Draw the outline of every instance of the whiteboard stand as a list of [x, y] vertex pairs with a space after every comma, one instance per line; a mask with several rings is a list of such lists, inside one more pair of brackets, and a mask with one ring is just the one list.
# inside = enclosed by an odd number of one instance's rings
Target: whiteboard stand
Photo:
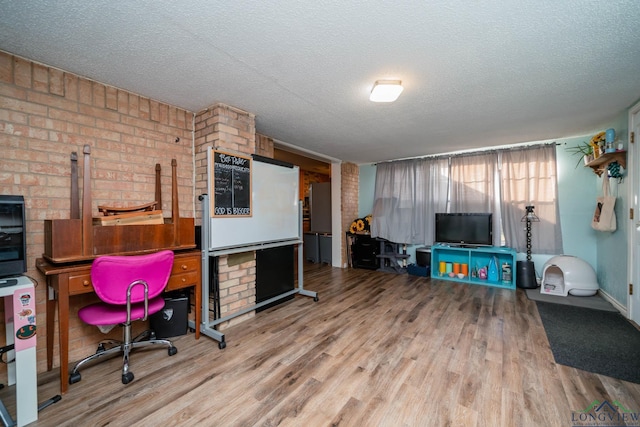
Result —
[[[202, 323], [199, 328], [201, 333], [217, 341], [220, 349], [226, 348], [225, 334], [215, 329], [216, 326], [244, 314], [254, 311], [259, 308], [295, 294], [312, 297], [316, 303], [319, 299], [317, 292], [305, 290], [303, 284], [303, 271], [304, 265], [302, 231], [302, 213], [301, 204], [299, 204], [299, 238], [259, 243], [235, 247], [219, 248], [215, 249], [211, 243], [209, 200], [208, 194], [203, 194], [198, 198], [202, 203], [202, 226], [201, 230], [202, 254], [202, 308]], [[210, 279], [209, 258], [213, 257], [282, 246], [298, 245], [298, 286], [294, 289], [281, 294], [218, 319], [210, 320], [209, 314], [210, 310], [209, 305], [210, 294], [209, 283]]]

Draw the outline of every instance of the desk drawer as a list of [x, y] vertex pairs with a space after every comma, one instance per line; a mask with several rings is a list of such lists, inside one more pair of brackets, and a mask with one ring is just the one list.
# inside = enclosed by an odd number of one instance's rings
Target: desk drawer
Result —
[[[195, 255], [185, 256], [178, 256], [174, 259], [174, 263], [167, 287], [167, 290], [181, 289], [190, 286], [199, 286], [198, 274], [200, 266], [200, 253]], [[85, 272], [76, 272], [69, 275], [69, 295], [74, 295], [88, 293], [94, 291], [91, 281], [90, 270], [90, 265]]]
[[166, 290], [169, 291], [178, 289], [182, 289], [186, 287], [195, 286], [199, 286], [198, 280], [198, 276], [197, 272], [190, 272], [171, 276], [167, 285]]
[[90, 272], [88, 268], [86, 273], [74, 273], [69, 276], [69, 295], [74, 295], [88, 293], [94, 291], [91, 280]]
[[166, 290], [170, 291], [171, 290], [181, 289], [192, 286], [200, 286], [199, 280], [200, 254], [178, 257], [175, 258], [171, 275]]
[[172, 276], [184, 273], [191, 272], [196, 272], [199, 270], [200, 262], [200, 255], [195, 256], [175, 257], [171, 274]]

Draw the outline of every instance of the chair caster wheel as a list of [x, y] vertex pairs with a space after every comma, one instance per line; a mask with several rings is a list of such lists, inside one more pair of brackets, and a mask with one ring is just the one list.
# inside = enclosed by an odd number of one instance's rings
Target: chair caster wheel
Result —
[[174, 346], [173, 346], [168, 349], [168, 355], [171, 356], [176, 355], [178, 351], [176, 347]]
[[316, 295], [313, 299], [314, 302], [318, 302], [319, 301], [319, 297], [317, 296]]
[[78, 372], [74, 373], [71, 373], [69, 376], [69, 384], [74, 384], [80, 381], [81, 379], [81, 374]]
[[221, 350], [225, 348], [226, 348], [226, 342], [224, 341], [220, 341], [218, 345]]
[[126, 385], [134, 380], [134, 376], [132, 372], [127, 372], [127, 373], [122, 375], [122, 383]]
[[105, 345], [102, 343], [101, 342], [98, 346], [97, 351], [96, 349], [96, 354], [103, 352], [106, 350]]

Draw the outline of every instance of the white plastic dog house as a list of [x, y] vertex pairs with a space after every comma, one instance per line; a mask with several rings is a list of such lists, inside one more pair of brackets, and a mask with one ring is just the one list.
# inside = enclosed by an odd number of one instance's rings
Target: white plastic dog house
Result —
[[540, 292], [544, 294], [563, 296], [570, 294], [576, 296], [592, 296], [596, 294], [599, 288], [595, 271], [588, 263], [574, 256], [562, 255], [551, 258], [544, 264]]

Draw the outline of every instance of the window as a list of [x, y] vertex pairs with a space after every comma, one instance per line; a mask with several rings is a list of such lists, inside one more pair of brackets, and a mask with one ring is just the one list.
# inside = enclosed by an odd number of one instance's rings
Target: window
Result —
[[377, 165], [372, 226], [372, 235], [396, 242], [415, 244], [434, 244], [434, 220], [436, 212], [492, 212], [494, 220], [494, 245], [505, 244], [520, 252], [526, 251], [526, 234], [521, 220], [525, 212], [525, 206], [533, 205], [540, 222], [532, 238], [532, 250], [536, 253], [551, 254], [563, 252], [557, 195], [557, 180], [555, 146], [548, 144], [464, 155], [415, 159], [382, 163]]

